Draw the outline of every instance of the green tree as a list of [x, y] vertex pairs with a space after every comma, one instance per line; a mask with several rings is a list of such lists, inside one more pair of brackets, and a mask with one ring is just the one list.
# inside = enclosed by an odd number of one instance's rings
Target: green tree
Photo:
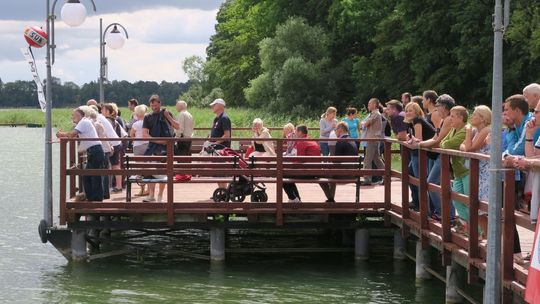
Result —
[[265, 106], [275, 111], [286, 112], [298, 115], [308, 112], [319, 111], [319, 106], [334, 99], [333, 80], [328, 77], [330, 73], [330, 46], [329, 38], [323, 28], [310, 26], [303, 18], [294, 17], [277, 27], [275, 38], [267, 38], [260, 42], [260, 53], [261, 66], [263, 73], [253, 80], [245, 91], [245, 95], [250, 105], [255, 106]]

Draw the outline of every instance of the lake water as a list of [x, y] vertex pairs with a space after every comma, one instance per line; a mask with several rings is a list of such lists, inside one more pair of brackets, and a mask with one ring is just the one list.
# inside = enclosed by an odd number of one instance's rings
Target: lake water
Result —
[[[374, 241], [369, 262], [354, 263], [352, 254], [231, 254], [224, 265], [211, 265], [208, 261], [192, 260], [164, 254], [149, 255], [142, 259], [132, 256], [96, 261], [86, 264], [70, 264], [49, 244], [42, 244], [38, 237], [37, 226], [42, 217], [43, 169], [43, 130], [22, 128], [0, 128], [0, 136], [3, 140], [0, 146], [0, 158], [2, 165], [0, 176], [2, 200], [0, 210], [0, 303], [444, 303], [444, 285], [435, 279], [415, 286], [414, 265], [412, 261], [393, 261], [392, 256], [392, 240], [388, 238]], [[54, 188], [58, 190], [58, 146], [55, 144], [55, 175]], [[255, 237], [251, 242], [269, 244], [263, 237]], [[310, 242], [310, 239], [295, 240], [288, 237], [287, 242]], [[184, 245], [193, 245], [187, 232]], [[59, 196], [56, 190], [55, 199]]]

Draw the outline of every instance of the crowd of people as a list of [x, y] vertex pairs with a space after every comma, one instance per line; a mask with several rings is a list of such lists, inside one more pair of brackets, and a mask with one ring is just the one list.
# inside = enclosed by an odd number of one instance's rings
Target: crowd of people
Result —
[[[308, 126], [289, 123], [284, 126], [282, 135], [285, 139], [284, 156], [299, 156], [358, 155], [359, 151], [364, 151], [364, 169], [384, 169], [384, 164], [381, 156], [385, 145], [377, 140], [393, 135], [398, 140], [406, 143], [410, 150], [410, 162], [407, 170], [412, 177], [419, 177], [419, 154], [417, 148], [440, 148], [489, 154], [491, 146], [492, 114], [491, 109], [484, 105], [477, 106], [471, 114], [448, 94], [439, 95], [433, 90], [427, 90], [421, 95], [413, 96], [409, 93], [403, 93], [400, 100], [392, 99], [384, 105], [375, 97], [367, 102], [367, 115], [360, 120], [358, 109], [351, 107], [345, 109], [343, 118], [338, 120], [338, 109], [329, 106], [321, 116], [319, 124], [319, 141], [310, 140], [296, 141], [289, 139], [298, 138], [308, 138]], [[149, 100], [149, 108], [134, 99], [128, 101], [128, 106], [132, 114], [129, 122], [124, 122], [115, 103], [98, 104], [94, 99], [73, 111], [72, 118], [76, 126], [71, 132], [57, 131], [57, 137], [100, 138], [104, 141], [88, 140], [79, 141], [81, 152], [87, 152], [87, 168], [103, 168], [120, 169], [124, 152], [127, 146], [119, 138], [130, 137], [134, 139], [131, 143], [134, 155], [166, 155], [166, 142], [152, 139], [166, 137], [189, 138], [193, 137], [194, 123], [185, 101], [177, 101], [175, 115], [162, 107], [160, 97], [154, 94]], [[522, 94], [516, 94], [507, 98], [504, 103], [501, 131], [504, 166], [516, 169], [515, 174], [518, 201], [529, 208], [533, 223], [537, 222], [540, 196], [540, 84], [533, 83], [524, 88]], [[78, 198], [97, 202], [109, 198], [110, 193], [122, 192], [123, 176], [84, 176], [85, 197]], [[231, 147], [232, 127], [231, 120], [225, 110], [226, 105], [224, 99], [216, 99], [210, 105], [215, 116], [209, 136], [218, 149]], [[271, 132], [265, 127], [262, 119], [255, 118], [252, 125], [253, 139], [249, 153], [255, 156], [276, 156], [276, 150], [272, 142], [263, 139], [271, 138]], [[470, 193], [469, 184], [470, 170], [468, 161], [463, 157], [451, 156], [452, 190], [466, 195]], [[441, 181], [441, 155], [429, 149], [427, 155], [428, 182], [439, 186]], [[458, 201], [454, 201], [450, 207], [452, 220], [456, 223], [458, 231], [466, 232], [469, 218], [468, 206]], [[488, 161], [479, 161], [479, 200], [488, 202]], [[144, 202], [161, 202], [165, 185], [161, 182], [156, 195], [155, 184], [149, 183], [141, 188], [137, 195], [144, 196]], [[441, 221], [441, 197], [437, 192], [429, 191], [429, 216], [436, 221]], [[284, 183], [284, 189], [290, 202], [301, 202], [300, 192], [294, 183]], [[191, 140], [177, 140], [174, 150], [175, 155], [191, 155]], [[329, 202], [335, 202], [335, 184], [320, 184]], [[413, 209], [419, 209], [418, 187], [411, 185], [411, 201], [408, 206]], [[482, 211], [479, 215], [479, 229], [482, 237], [487, 230], [487, 215]], [[365, 176], [362, 185], [384, 184], [380, 176]], [[341, 141], [332, 140], [324, 141], [333, 138], [350, 139]], [[520, 250], [518, 241], [515, 250], [517, 254]]]

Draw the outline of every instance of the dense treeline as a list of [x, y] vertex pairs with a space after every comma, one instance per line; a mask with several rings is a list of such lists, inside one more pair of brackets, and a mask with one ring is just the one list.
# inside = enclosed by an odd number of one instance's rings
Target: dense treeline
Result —
[[[198, 95], [203, 96], [218, 87], [230, 104], [266, 107], [273, 110], [299, 114], [308, 111], [320, 111], [326, 106], [332, 104], [342, 108], [349, 104], [362, 105], [373, 95], [384, 100], [397, 97], [404, 91], [419, 93], [428, 88], [453, 95], [459, 103], [470, 105], [491, 103], [491, 95], [493, 32], [492, 25], [493, 1], [452, 0], [448, 1], [426, 0], [311, 0], [301, 1], [279, 0], [228, 0], [221, 7], [217, 17], [216, 31], [207, 50], [208, 58], [204, 65], [205, 79], [201, 87], [206, 91]], [[505, 34], [504, 65], [504, 95], [520, 92], [526, 84], [540, 80], [540, 0], [513, 0], [510, 26]]]
[[[105, 96], [105, 100], [115, 102], [126, 107], [128, 99], [134, 98], [146, 103], [148, 99], [151, 95], [156, 93], [160, 95], [162, 100], [166, 104], [174, 104], [180, 95], [187, 91], [189, 87], [190, 83], [167, 82], [163, 81], [159, 83], [152, 81], [139, 81], [132, 83], [125, 81], [113, 81], [104, 85]], [[72, 82], [67, 82], [61, 83], [59, 78], [53, 78], [53, 107], [57, 108], [69, 106], [80, 105], [84, 103], [89, 99], [99, 99], [99, 84], [96, 82], [91, 82], [80, 86]], [[32, 81], [19, 81], [4, 83], [0, 80], [0, 108], [27, 107], [39, 107], [35, 83]]]

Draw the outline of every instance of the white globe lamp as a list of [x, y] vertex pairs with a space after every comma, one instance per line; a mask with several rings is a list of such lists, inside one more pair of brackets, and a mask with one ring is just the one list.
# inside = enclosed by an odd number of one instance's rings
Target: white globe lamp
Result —
[[115, 25], [112, 31], [106, 37], [106, 45], [108, 46], [112, 49], [118, 49], [122, 48], [125, 42], [125, 38], [123, 34], [118, 30], [116, 25]]
[[87, 13], [85, 6], [81, 4], [79, 0], [70, 0], [64, 4], [61, 10], [61, 19], [67, 24], [72, 27], [80, 26], [85, 20]]

